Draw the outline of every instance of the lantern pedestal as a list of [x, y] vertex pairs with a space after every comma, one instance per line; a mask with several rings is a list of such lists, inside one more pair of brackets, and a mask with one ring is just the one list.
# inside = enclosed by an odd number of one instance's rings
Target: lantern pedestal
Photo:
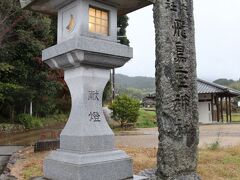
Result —
[[94, 39], [86, 37], [78, 37], [58, 44], [43, 51], [43, 60], [52, 68], [64, 69], [64, 77], [71, 93], [72, 105], [71, 112], [67, 123], [60, 136], [60, 149], [51, 153], [44, 162], [44, 174], [46, 178], [54, 180], [117, 180], [133, 178], [132, 160], [125, 152], [118, 150], [114, 147], [114, 135], [107, 122], [103, 113], [102, 104], [102, 97], [104, 89], [110, 77], [110, 68], [119, 67], [126, 63], [132, 56], [132, 49], [126, 46], [111, 42], [98, 39]]
[[133, 176], [132, 166], [132, 162], [128, 155], [125, 152], [114, 149], [114, 135], [107, 123], [102, 108], [102, 96], [104, 88], [109, 78], [110, 70], [103, 69], [86, 66], [81, 66], [73, 69], [65, 70], [65, 80], [70, 90], [72, 101], [72, 107], [69, 119], [60, 137], [60, 149], [51, 153], [44, 162], [44, 174], [48, 179], [57, 180], [101, 180], [116, 180], [130, 178]]

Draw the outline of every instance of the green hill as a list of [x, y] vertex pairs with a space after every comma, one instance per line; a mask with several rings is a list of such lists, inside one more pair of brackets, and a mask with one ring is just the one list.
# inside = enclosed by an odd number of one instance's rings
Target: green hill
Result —
[[214, 83], [229, 87], [240, 91], [240, 80], [235, 81], [231, 79], [227, 80], [229, 79], [218, 79], [214, 81]]
[[155, 92], [155, 78], [149, 77], [144, 77], [140, 76], [134, 77], [130, 77], [126, 75], [118, 74], [115, 75], [116, 89], [116, 93], [119, 94], [126, 94], [132, 97], [139, 99], [141, 99], [148, 94], [151, 93]]
[[149, 77], [138, 76], [134, 77], [130, 77], [126, 75], [118, 74], [117, 73], [115, 77], [116, 81], [116, 85], [117, 87], [126, 88], [132, 88], [144, 90], [155, 91], [155, 78]]
[[[121, 74], [117, 74], [115, 75], [116, 87], [116, 93], [119, 94], [126, 94], [135, 98], [141, 99], [148, 94], [151, 93], [155, 92], [155, 78], [151, 77], [135, 76], [137, 77], [130, 77], [126, 75]], [[233, 88], [233, 89], [240, 90], [240, 80], [236, 81], [229, 79], [231, 80], [225, 79], [218, 79], [213, 82], [215, 83]]]

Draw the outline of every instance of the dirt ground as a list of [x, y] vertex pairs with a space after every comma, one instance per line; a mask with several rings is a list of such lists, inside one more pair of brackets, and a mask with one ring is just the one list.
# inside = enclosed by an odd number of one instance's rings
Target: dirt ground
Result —
[[[239, 167], [240, 163], [239, 149], [240, 141], [240, 124], [236, 124], [232, 125], [208, 125], [200, 126], [200, 142], [199, 146], [202, 147], [220, 140], [220, 144], [222, 147], [231, 146], [236, 146], [229, 149], [223, 149], [209, 150], [208, 148], [199, 150], [199, 160], [198, 171], [202, 178], [206, 180], [217, 180], [224, 179], [235, 180], [240, 179]], [[157, 128], [151, 128], [149, 129], [136, 129], [135, 131], [123, 132], [119, 132], [116, 138], [116, 143], [118, 148], [123, 150], [127, 152], [133, 159], [134, 164], [134, 172], [137, 173], [144, 169], [156, 167], [157, 139], [158, 133]], [[26, 180], [34, 176], [42, 176], [42, 166], [43, 160], [50, 152], [33, 153], [33, 148], [29, 147], [30, 148], [25, 149], [21, 157], [17, 162], [11, 169], [11, 174], [15, 176], [20, 180]], [[228, 169], [228, 171], [224, 171], [221, 169]]]
[[[199, 149], [198, 160], [199, 158], [198, 164], [197, 171], [203, 180], [240, 180], [240, 146], [237, 146], [229, 148], [219, 148], [214, 150], [209, 148], [203, 149]], [[32, 177], [38, 176], [42, 176], [43, 172], [42, 173], [43, 161], [49, 153], [47, 152], [34, 153], [33, 148], [29, 147], [20, 153], [20, 157], [15, 164], [11, 166], [11, 174], [18, 178], [18, 180], [28, 180]], [[134, 173], [138, 174], [137, 173], [142, 170], [156, 167], [156, 158], [157, 148], [148, 148], [126, 147], [116, 147], [124, 151], [133, 158], [133, 165]]]
[[[220, 146], [224, 147], [240, 145], [240, 124], [223, 124], [221, 125], [200, 125], [200, 138], [199, 147], [202, 148], [217, 141], [220, 143]], [[145, 128], [143, 129], [137, 129], [133, 131], [126, 132], [127, 135], [118, 135], [115, 137], [116, 141], [116, 145], [119, 145], [127, 147], [136, 147], [153, 148], [157, 148], [158, 144], [158, 132], [157, 128]]]

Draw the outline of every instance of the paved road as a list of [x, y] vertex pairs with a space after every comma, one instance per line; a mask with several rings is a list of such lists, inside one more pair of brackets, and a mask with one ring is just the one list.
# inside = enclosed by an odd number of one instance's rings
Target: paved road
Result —
[[[223, 146], [236, 145], [240, 145], [240, 124], [228, 124], [224, 125], [200, 125], [200, 142], [199, 146], [203, 148], [206, 144], [210, 144], [219, 140], [221, 145]], [[135, 131], [125, 132], [121, 133], [121, 132], [117, 133], [116, 140], [116, 144], [125, 146], [146, 147], [150, 147], [150, 148], [158, 146], [158, 133], [157, 128], [151, 128], [147, 129], [138, 129]], [[42, 129], [40, 130], [34, 130], [26, 132], [7, 134], [0, 134], [0, 145], [33, 145], [43, 134], [47, 138], [51, 138], [52, 134], [58, 134], [62, 129]]]
[[[201, 125], [200, 128], [200, 140], [199, 147], [205, 147], [208, 145], [217, 141], [219, 141], [221, 146], [231, 146], [240, 145], [240, 124], [227, 124], [225, 125]], [[128, 135], [122, 135], [116, 136], [116, 145], [127, 146], [140, 147], [153, 148], [153, 147], [157, 148], [158, 144], [158, 133], [157, 128], [150, 128], [148, 129], [138, 129], [135, 131], [127, 132]]]

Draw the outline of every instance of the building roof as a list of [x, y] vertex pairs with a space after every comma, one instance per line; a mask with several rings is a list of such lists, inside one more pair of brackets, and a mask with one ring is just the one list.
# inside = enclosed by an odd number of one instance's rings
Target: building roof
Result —
[[208, 82], [204, 80], [199, 79], [197, 80], [198, 90], [198, 94], [207, 94], [211, 93], [222, 94], [227, 94], [231, 96], [240, 96], [240, 91], [232, 89], [231, 88], [220, 85], [219, 85], [215, 83]]
[[[209, 82], [206, 81], [201, 79], [197, 79], [197, 86], [198, 94], [217, 94], [221, 95], [236, 96], [240, 96], [240, 91], [227, 87], [213, 83]], [[148, 98], [152, 98], [156, 96], [156, 94], [154, 93], [152, 93], [147, 96]]]
[[212, 83], [199, 79], [197, 80], [198, 92], [199, 94], [214, 93], [222, 93], [228, 90], [227, 89], [227, 88], [223, 86], [217, 85], [219, 84]]
[[[51, 15], [57, 14], [57, 9], [69, 3], [75, 1], [73, 0], [20, 0], [21, 6], [23, 8], [25, 8], [31, 10], [36, 11], [47, 14], [53, 14]], [[156, 0], [94, 0], [100, 2], [114, 6], [118, 9], [118, 15], [121, 16], [147, 6], [152, 4]]]

